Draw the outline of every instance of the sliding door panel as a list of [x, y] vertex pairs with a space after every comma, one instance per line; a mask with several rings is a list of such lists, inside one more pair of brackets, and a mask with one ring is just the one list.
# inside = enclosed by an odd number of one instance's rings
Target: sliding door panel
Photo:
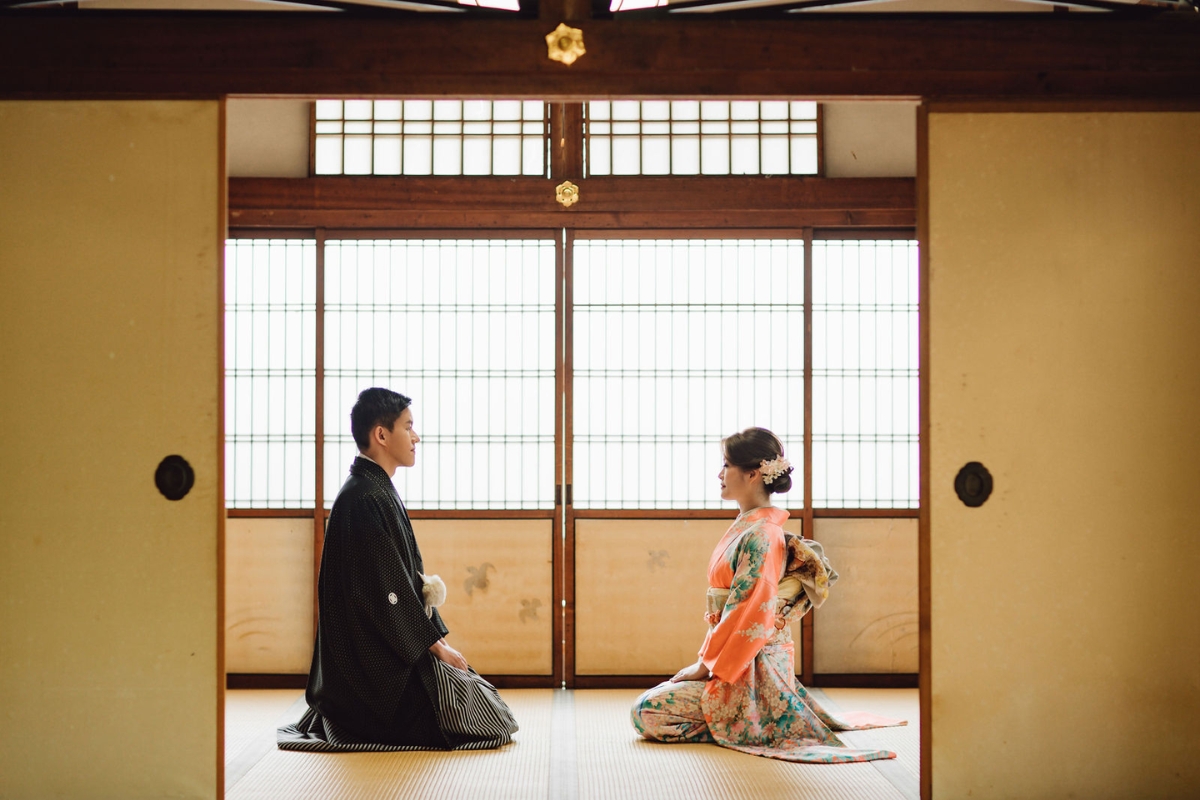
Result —
[[548, 519], [416, 519], [414, 523], [427, 574], [439, 574], [447, 586], [447, 600], [439, 610], [451, 633], [446, 641], [462, 652], [477, 671], [489, 675], [551, 675], [552, 667], [553, 588], [552, 583], [552, 521]]
[[[580, 519], [575, 522], [576, 562], [576, 670], [579, 675], [646, 675], [667, 676], [695, 661], [707, 629], [705, 619], [708, 563], [712, 550], [733, 519], [728, 520], [696, 519]], [[799, 520], [789, 520], [785, 529], [800, 534]]]
[[227, 521], [226, 570], [226, 671], [232, 673], [304, 674], [308, 672], [313, 650], [313, 524], [309, 517], [279, 518], [232, 518]]
[[814, 613], [814, 665], [816, 673], [897, 673], [912, 674], [918, 672], [917, 520], [913, 518], [887, 519], [818, 518], [815, 522], [815, 537], [822, 545], [839, 577], [826, 603]]

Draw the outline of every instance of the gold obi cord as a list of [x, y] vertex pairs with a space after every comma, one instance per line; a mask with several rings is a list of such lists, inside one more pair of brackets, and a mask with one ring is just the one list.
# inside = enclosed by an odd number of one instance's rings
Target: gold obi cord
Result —
[[[793, 639], [790, 627], [787, 623], [791, 621], [789, 612], [789, 608], [795, 601], [795, 597], [780, 594], [776, 601], [776, 617], [775, 632], [767, 644], [772, 645], [790, 643]], [[709, 587], [706, 594], [706, 611], [705, 618], [711, 629], [719, 623], [730, 593], [730, 589], [716, 588]]]

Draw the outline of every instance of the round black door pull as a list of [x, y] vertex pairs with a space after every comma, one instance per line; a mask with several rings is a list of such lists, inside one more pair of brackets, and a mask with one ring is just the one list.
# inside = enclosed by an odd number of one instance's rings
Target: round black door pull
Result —
[[954, 483], [955, 492], [961, 501], [968, 507], [980, 507], [989, 497], [993, 488], [993, 480], [989, 471], [979, 462], [969, 462], [960, 469], [956, 476]]
[[185, 497], [193, 486], [195, 478], [193, 469], [186, 459], [179, 455], [169, 455], [160, 462], [155, 473], [155, 484], [158, 489], [168, 500], [177, 501]]

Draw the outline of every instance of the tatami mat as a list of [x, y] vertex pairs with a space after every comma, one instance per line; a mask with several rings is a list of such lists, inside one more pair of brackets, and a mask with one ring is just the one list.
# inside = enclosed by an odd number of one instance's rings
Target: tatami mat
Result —
[[919, 750], [919, 698], [917, 689], [819, 689], [829, 700], [828, 707], [834, 714], [844, 711], [867, 711], [889, 717], [908, 720], [908, 726], [839, 734], [849, 746], [864, 748], [879, 748], [891, 750], [897, 754], [896, 762], [903, 767], [910, 776], [914, 786], [919, 786], [920, 755]]
[[244, 690], [228, 691], [225, 712], [225, 748], [227, 764], [240, 755], [256, 738], [260, 738], [265, 730], [273, 727], [304, 692], [290, 689], [286, 690]]
[[[640, 740], [629, 725], [629, 708], [639, 692], [632, 690], [586, 690], [566, 692], [545, 689], [502, 691], [522, 727], [511, 745], [498, 751], [328, 754], [287, 752], [263, 746], [273, 737], [275, 726], [298, 718], [303, 709], [302, 692], [227, 691], [227, 797], [233, 800], [288, 798], [332, 798], [352, 800], [387, 798], [554, 800], [626, 800], [630, 798], [697, 800], [756, 797], [904, 800], [917, 785], [917, 703], [915, 690], [828, 690], [824, 698], [842, 711], [861, 710], [910, 719], [909, 727], [847, 734], [850, 746], [885, 747], [898, 752], [898, 761], [842, 765], [794, 764], [750, 756], [711, 745], [661, 745]], [[891, 775], [875, 766], [888, 763]]]
[[[229, 800], [336, 798], [340, 800], [365, 800], [369, 798], [449, 800], [460, 798], [487, 798], [491, 800], [525, 800], [549, 796], [552, 690], [507, 690], [502, 693], [521, 726], [511, 745], [496, 751], [368, 753], [327, 754], [272, 750], [226, 793]], [[227, 692], [227, 702], [236, 702], [236, 692]]]
[[639, 739], [633, 733], [628, 720], [630, 706], [639, 693], [627, 690], [575, 691], [580, 800], [615, 800], [619, 798], [653, 798], [664, 800], [685, 800], [760, 797], [827, 798], [831, 800], [861, 800], [866, 797], [902, 800], [904, 796], [870, 763], [836, 765], [791, 763], [755, 757], [711, 745], [656, 744]]

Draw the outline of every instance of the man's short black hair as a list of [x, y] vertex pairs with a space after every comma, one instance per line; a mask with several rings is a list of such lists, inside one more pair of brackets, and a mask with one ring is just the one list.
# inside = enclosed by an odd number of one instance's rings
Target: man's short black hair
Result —
[[374, 387], [362, 391], [351, 411], [351, 429], [353, 437], [360, 451], [364, 452], [369, 448], [371, 431], [377, 426], [381, 425], [391, 430], [396, 420], [411, 403], [411, 398], [385, 388]]

